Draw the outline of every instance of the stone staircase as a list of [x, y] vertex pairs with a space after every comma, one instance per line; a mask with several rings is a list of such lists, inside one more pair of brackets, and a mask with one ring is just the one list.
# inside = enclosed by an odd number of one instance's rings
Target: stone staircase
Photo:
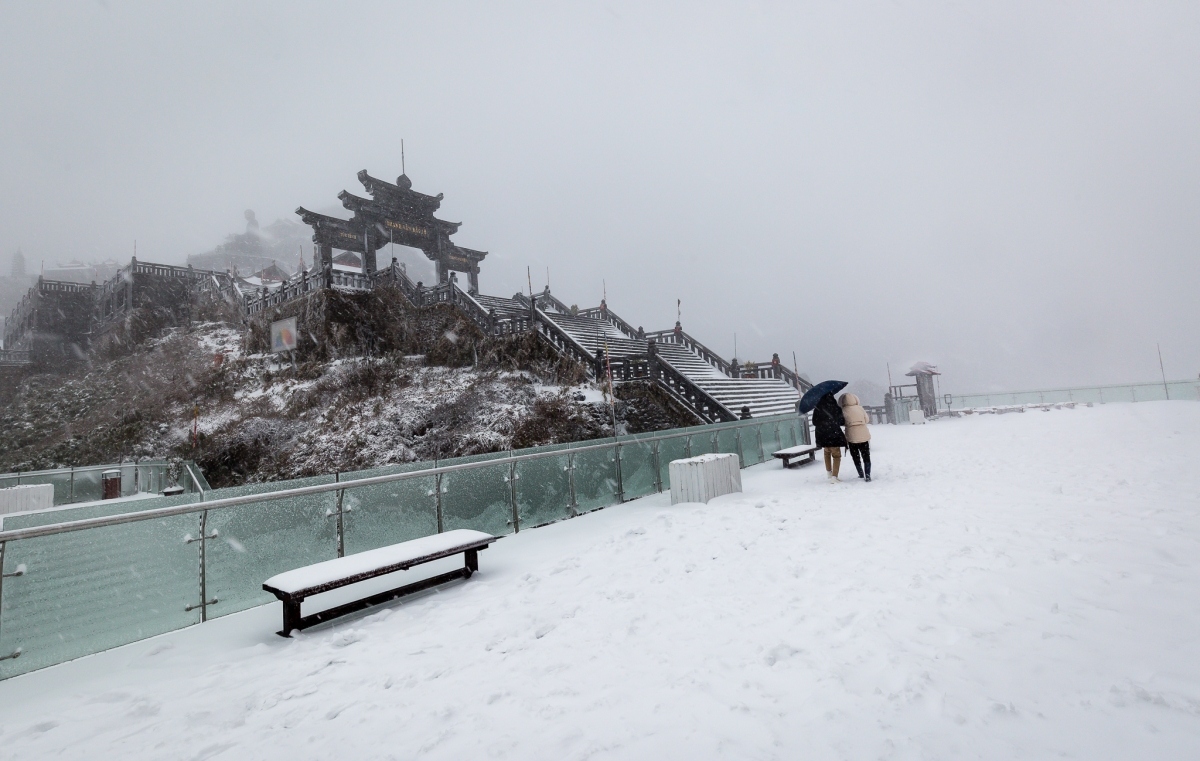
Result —
[[[648, 374], [675, 395], [689, 397], [681, 400], [706, 420], [735, 419], [746, 406], [753, 418], [793, 412], [802, 391], [807, 385], [782, 368], [765, 363], [753, 366], [755, 377], [742, 377], [741, 369], [721, 359], [681, 331], [666, 331], [639, 338], [632, 327], [606, 307], [586, 310], [574, 315], [565, 310], [560, 302], [544, 293], [537, 297], [544, 316], [593, 357], [606, 349], [609, 360], [614, 364], [631, 363], [652, 357], [676, 372], [672, 374], [656, 372], [650, 362]], [[696, 396], [707, 397], [706, 404], [697, 404]]]
[[801, 392], [811, 386], [778, 362], [736, 364], [724, 359], [676, 326], [674, 330], [647, 333], [620, 318], [605, 306], [580, 310], [569, 307], [545, 290], [530, 297], [519, 293], [510, 298], [485, 295], [460, 289], [455, 279], [430, 287], [414, 284], [394, 261], [391, 267], [358, 277], [363, 281], [353, 288], [339, 280], [298, 275], [274, 292], [247, 301], [247, 312], [254, 316], [320, 287], [357, 291], [393, 282], [415, 306], [454, 305], [489, 335], [500, 336], [534, 332], [558, 352], [583, 364], [593, 378], [604, 378], [611, 371], [614, 383], [642, 380], [654, 382], [705, 423], [737, 419], [746, 407], [753, 418], [793, 412]]
[[590, 317], [551, 312], [547, 312], [546, 316], [557, 325], [569, 334], [593, 356], [606, 349], [611, 360], [621, 360], [648, 355], [647, 342], [629, 337], [608, 322]]
[[656, 350], [661, 358], [718, 401], [731, 412], [738, 415], [743, 407], [748, 407], [752, 416], [757, 417], [794, 412], [801, 392], [783, 380], [772, 378], [733, 378], [709, 364], [684, 345], [672, 343], [659, 343]]
[[488, 296], [476, 293], [472, 294], [475, 300], [486, 310], [493, 311], [497, 319], [520, 318], [529, 317], [529, 306], [528, 301], [515, 298]]

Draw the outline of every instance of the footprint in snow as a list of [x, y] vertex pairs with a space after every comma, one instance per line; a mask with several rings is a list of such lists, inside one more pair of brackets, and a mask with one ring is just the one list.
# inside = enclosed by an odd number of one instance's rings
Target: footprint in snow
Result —
[[767, 666], [773, 666], [778, 662], [789, 658], [794, 655], [803, 652], [786, 644], [780, 644], [771, 649], [763, 659]]
[[337, 648], [343, 648], [365, 639], [365, 635], [360, 630], [351, 630], [339, 634], [332, 640], [331, 645]]

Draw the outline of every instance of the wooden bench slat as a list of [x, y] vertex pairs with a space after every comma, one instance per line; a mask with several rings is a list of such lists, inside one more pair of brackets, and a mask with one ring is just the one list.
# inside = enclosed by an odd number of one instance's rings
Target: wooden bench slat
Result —
[[805, 454], [810, 452], [814, 452], [820, 448], [815, 445], [799, 445], [775, 451], [773, 454], [775, 457], [780, 458], [785, 455], [794, 456]]
[[772, 457], [783, 460], [783, 467], [788, 468], [793, 467], [793, 460], [802, 460], [797, 464], [801, 465], [815, 461], [815, 452], [821, 448], [814, 445], [800, 445], [783, 449], [774, 452]]
[[314, 564], [275, 575], [264, 583], [264, 588], [276, 594], [309, 596], [363, 580], [453, 555], [494, 542], [496, 537], [482, 532], [465, 529], [459, 529]]
[[[461, 529], [392, 545], [304, 567], [273, 576], [263, 584], [264, 590], [271, 592], [283, 603], [283, 629], [277, 633], [289, 638], [293, 630], [301, 630], [348, 613], [364, 609], [459, 578], [468, 579], [478, 568], [478, 553], [497, 540], [495, 536], [477, 531]], [[462, 568], [373, 595], [306, 616], [301, 616], [301, 605], [305, 598], [440, 559], [460, 554], [464, 554], [465, 562]]]

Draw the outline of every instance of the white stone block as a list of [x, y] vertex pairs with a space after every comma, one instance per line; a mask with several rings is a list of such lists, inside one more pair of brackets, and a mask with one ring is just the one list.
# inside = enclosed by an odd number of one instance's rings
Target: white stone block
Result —
[[714, 497], [742, 491], [738, 456], [734, 454], [706, 454], [695, 457], [669, 462], [669, 472], [671, 495], [671, 503], [698, 502], [706, 503]]
[[926, 423], [926, 418], [924, 412], [919, 409], [914, 409], [909, 411], [909, 422], [913, 424], [922, 424]]
[[22, 485], [0, 489], [0, 514], [47, 509], [54, 506], [54, 488], [52, 484], [38, 484], [34, 485]]

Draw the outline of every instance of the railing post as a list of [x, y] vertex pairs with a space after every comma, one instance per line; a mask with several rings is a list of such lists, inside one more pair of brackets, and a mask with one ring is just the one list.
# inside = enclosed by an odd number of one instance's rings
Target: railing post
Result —
[[735, 427], [735, 436], [739, 459], [741, 468], [745, 468], [745, 459], [742, 446], [741, 427], [740, 425]]
[[[0, 540], [0, 633], [2, 633], [2, 613], [3, 607], [2, 603], [3, 599], [4, 558], [6, 543]], [[21, 654], [19, 649], [13, 653], [0, 656], [0, 661], [16, 658]]]
[[568, 450], [568, 462], [567, 466], [569, 489], [570, 502], [568, 506], [571, 509], [572, 517], [578, 515], [578, 506], [574, 474], [575, 467], [574, 460], [574, 453]]
[[442, 473], [436, 475], [435, 491], [436, 497], [436, 507], [437, 529], [438, 533], [444, 533], [444, 526], [442, 502]]
[[[345, 556], [344, 519], [344, 511], [343, 507], [345, 489], [337, 490], [336, 505], [336, 533], [337, 557], [341, 558]], [[335, 482], [340, 483], [340, 472], [335, 472]]]
[[199, 569], [201, 622], [205, 622], [207, 618], [206, 612], [207, 606], [206, 569], [206, 535], [208, 511], [206, 510], [201, 513], [200, 528], [200, 532], [201, 540], [199, 544]]
[[190, 611], [199, 608], [200, 612], [200, 619], [203, 624], [207, 619], [207, 606], [218, 603], [218, 599], [214, 598], [210, 600], [207, 596], [207, 583], [206, 576], [207, 554], [206, 549], [207, 541], [218, 536], [218, 532], [214, 531], [210, 535], [207, 531], [208, 510], [201, 510], [200, 515], [199, 534], [197, 538], [184, 540], [188, 543], [199, 542], [198, 552], [199, 600], [197, 604], [185, 606], [185, 611]]
[[516, 470], [516, 461], [511, 461], [508, 481], [510, 488], [510, 501], [512, 516], [512, 522], [514, 529], [514, 533], [519, 533], [519, 512], [517, 498], [516, 481], [518, 477]]
[[661, 471], [659, 459], [659, 441], [655, 440], [653, 443], [653, 458], [655, 470], [655, 486], [658, 493], [662, 492], [662, 486]]
[[620, 442], [617, 442], [614, 448], [614, 456], [616, 465], [617, 485], [617, 491], [618, 503], [624, 503], [624, 498], [622, 464], [622, 446]]

